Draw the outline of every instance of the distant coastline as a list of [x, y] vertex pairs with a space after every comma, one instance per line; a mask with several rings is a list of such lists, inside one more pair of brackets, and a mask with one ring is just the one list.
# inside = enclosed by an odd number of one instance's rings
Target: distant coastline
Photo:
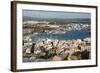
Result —
[[91, 25], [90, 24], [86, 24], [78, 23], [80, 24], [76, 23], [66, 23], [60, 24], [59, 22], [59, 24], [56, 22], [40, 21], [27, 21], [23, 22], [23, 27], [24, 31], [23, 35], [28, 35], [26, 34], [30, 35], [28, 34], [33, 34], [33, 35], [37, 33], [52, 33], [50, 32], [55, 33], [64, 33], [65, 31], [76, 30], [86, 29], [90, 29]]

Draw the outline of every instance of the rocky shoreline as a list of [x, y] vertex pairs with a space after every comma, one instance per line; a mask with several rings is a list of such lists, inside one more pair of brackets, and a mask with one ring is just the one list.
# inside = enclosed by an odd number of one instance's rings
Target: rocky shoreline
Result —
[[26, 62], [36, 62], [40, 61], [38, 62], [45, 61], [56, 61], [71, 60], [76, 60], [89, 59], [92, 57], [90, 56], [91, 50], [91, 39], [89, 38], [81, 39], [65, 40], [49, 39], [39, 39], [36, 43], [32, 42], [32, 39], [30, 38], [26, 38], [28, 39], [24, 41], [23, 48], [23, 61]]

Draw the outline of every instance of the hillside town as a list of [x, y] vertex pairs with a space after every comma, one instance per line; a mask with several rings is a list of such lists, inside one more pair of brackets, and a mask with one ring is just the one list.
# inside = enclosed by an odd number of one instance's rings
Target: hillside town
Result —
[[47, 38], [43, 39], [39, 39], [35, 42], [32, 41], [32, 36], [36, 35], [40, 33], [51, 33], [55, 34], [57, 33], [62, 34], [66, 31], [77, 30], [86, 29], [90, 29], [90, 25], [88, 24], [78, 24], [74, 23], [62, 24], [57, 24], [56, 22], [52, 22], [52, 23], [44, 21], [40, 22], [36, 21], [28, 21], [23, 23], [23, 61], [26, 62], [35, 62], [52, 61], [62, 61], [67, 60], [67, 61], [71, 60], [75, 60], [90, 59], [91, 57], [90, 52], [91, 54], [91, 38], [88, 37], [83, 39], [79, 39], [65, 40], [53, 39]]
[[43, 39], [39, 40], [35, 43], [32, 43], [32, 41], [29, 37], [27, 40], [27, 43], [24, 44], [23, 49], [23, 55], [24, 59], [27, 59], [25, 60], [30, 62], [45, 61], [54, 61], [69, 60], [78, 60], [85, 59], [89, 59], [92, 57], [90, 56], [91, 50], [91, 40], [90, 38], [86, 38], [82, 40], [80, 39], [73, 40], [69, 40], [65, 41], [67, 40], [62, 40], [60, 41], [56, 39], [55, 40], [53, 39]]

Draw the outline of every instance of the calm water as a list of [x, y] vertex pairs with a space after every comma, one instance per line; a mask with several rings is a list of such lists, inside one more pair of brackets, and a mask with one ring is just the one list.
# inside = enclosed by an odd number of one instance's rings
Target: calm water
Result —
[[33, 42], [35, 42], [39, 39], [47, 39], [45, 38], [53, 39], [66, 40], [79, 39], [83, 39], [91, 36], [89, 32], [91, 31], [88, 29], [83, 29], [81, 30], [76, 30], [66, 31], [66, 32], [62, 34], [56, 33], [57, 34], [51, 33], [42, 33], [35, 35], [34, 34], [32, 38]]

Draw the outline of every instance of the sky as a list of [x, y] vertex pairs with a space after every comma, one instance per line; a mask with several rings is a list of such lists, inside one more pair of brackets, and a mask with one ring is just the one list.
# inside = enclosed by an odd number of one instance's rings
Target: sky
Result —
[[51, 18], [49, 19], [56, 18], [64, 19], [73, 18], [91, 18], [91, 14], [90, 13], [76, 12], [69, 12], [55, 11], [47, 11], [33, 10], [23, 10], [23, 14], [22, 12], [23, 16], [33, 17], [36, 18]]

